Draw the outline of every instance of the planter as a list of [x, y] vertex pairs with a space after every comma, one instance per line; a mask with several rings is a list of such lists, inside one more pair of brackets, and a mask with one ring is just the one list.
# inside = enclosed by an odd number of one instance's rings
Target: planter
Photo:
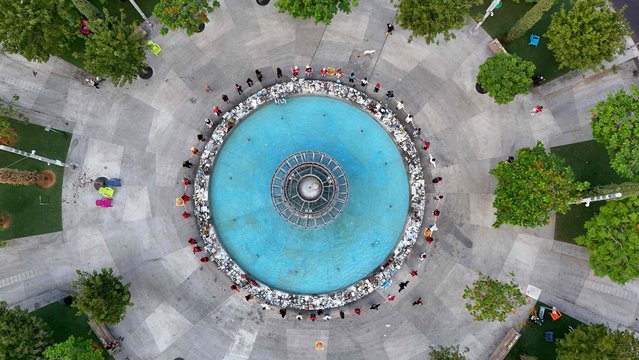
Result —
[[205, 25], [204, 23], [200, 23], [198, 26], [198, 28], [195, 32], [199, 33], [201, 32], [205, 29]]
[[269, 5], [270, 0], [256, 0], [257, 4], [263, 6], [267, 5], [268, 3]]
[[482, 86], [480, 83], [476, 83], [475, 87], [477, 92], [481, 94], [486, 94], [487, 92]]
[[148, 79], [152, 77], [153, 73], [153, 69], [149, 66], [147, 66], [140, 71], [139, 76], [140, 78], [144, 79]]

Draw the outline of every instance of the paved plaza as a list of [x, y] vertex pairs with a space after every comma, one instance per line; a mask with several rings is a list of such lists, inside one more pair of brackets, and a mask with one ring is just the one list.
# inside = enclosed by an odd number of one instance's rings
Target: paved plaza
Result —
[[[21, 97], [17, 105], [33, 122], [74, 133], [67, 161], [79, 164], [78, 170], [65, 169], [62, 232], [9, 241], [0, 252], [0, 299], [32, 310], [68, 295], [76, 269], [89, 270], [112, 266], [131, 286], [133, 305], [122, 323], [110, 328], [115, 335], [125, 337], [117, 359], [348, 359], [395, 360], [427, 358], [428, 346], [458, 344], [469, 347], [469, 359], [486, 359], [510, 327], [525, 319], [529, 308], [524, 307], [504, 324], [475, 322], [463, 307], [462, 290], [481, 272], [502, 279], [513, 270], [522, 289], [531, 284], [543, 290], [540, 300], [559, 307], [564, 313], [586, 322], [602, 322], [639, 331], [639, 281], [621, 286], [591, 273], [585, 248], [552, 240], [554, 224], [533, 230], [504, 226], [494, 230], [493, 191], [496, 183], [489, 170], [522, 147], [534, 145], [539, 139], [548, 147], [592, 139], [588, 109], [611, 92], [638, 82], [631, 52], [619, 59], [617, 71], [585, 76], [573, 73], [543, 86], [507, 105], [497, 106], [491, 98], [474, 91], [478, 68], [491, 54], [487, 45], [492, 39], [483, 31], [471, 36], [469, 24], [451, 42], [428, 46], [419, 40], [407, 43], [409, 33], [397, 26], [393, 37], [386, 37], [385, 24], [394, 20], [395, 11], [386, 0], [361, 1], [351, 14], [338, 14], [329, 27], [279, 14], [272, 5], [262, 7], [250, 0], [222, 1], [203, 33], [188, 37], [181, 31], [161, 36], [157, 24], [150, 36], [164, 49], [158, 58], [148, 53], [148, 64], [154, 68], [153, 77], [119, 89], [103, 82], [99, 90], [84, 85], [82, 71], [55, 57], [45, 64], [28, 63], [18, 56], [0, 55], [0, 98]], [[287, 75], [291, 67], [311, 64], [317, 70], [328, 65], [370, 80], [367, 92], [379, 100], [391, 88], [429, 141], [438, 166], [435, 170], [424, 157], [425, 178], [444, 177], [438, 185], [427, 182], [427, 199], [438, 193], [445, 194], [433, 243], [424, 262], [417, 257], [426, 244], [421, 238], [414, 252], [394, 278], [393, 284], [343, 308], [347, 318], [339, 320], [338, 309], [331, 310], [332, 321], [297, 321], [292, 309], [283, 320], [275, 310], [264, 310], [230, 289], [231, 281], [211, 263], [201, 264], [185, 240], [197, 234], [196, 222], [180, 217], [183, 209], [175, 206], [175, 198], [182, 194], [182, 177], [193, 175], [180, 166], [190, 155], [190, 146], [198, 146], [197, 133], [210, 133], [203, 121], [215, 104], [226, 110], [249, 95], [276, 82], [275, 67], [281, 67]], [[87, 180], [100, 176], [121, 178], [123, 186], [116, 196], [112, 210], [95, 207], [96, 192]], [[238, 96], [233, 87], [254, 76], [254, 69], [262, 70], [265, 79]], [[383, 303], [404, 279], [411, 282], [392, 302], [382, 304], [378, 311], [367, 310], [371, 303]], [[530, 117], [531, 106], [544, 105], [544, 113]], [[318, 339], [325, 342], [325, 350], [317, 351], [313, 346]], [[383, 86], [378, 95], [371, 91], [377, 81]], [[352, 314], [356, 306], [365, 309], [360, 317]], [[222, 93], [230, 96], [231, 104], [222, 103]], [[410, 271], [419, 267], [419, 275], [410, 279]], [[424, 306], [410, 306], [420, 296]], [[204, 83], [212, 87], [213, 93], [204, 92]], [[431, 199], [426, 213], [435, 210]]]

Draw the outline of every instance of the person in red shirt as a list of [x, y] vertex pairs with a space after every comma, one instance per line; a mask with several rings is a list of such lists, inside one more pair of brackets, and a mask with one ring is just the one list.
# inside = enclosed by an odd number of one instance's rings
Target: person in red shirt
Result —
[[185, 186], [187, 186], [191, 184], [190, 180], [187, 178], [183, 178], [183, 180], [182, 181]]
[[192, 245], [196, 245], [197, 243], [195, 239], [191, 238], [189, 238], [188, 243]]
[[185, 211], [184, 211], [182, 215], [183, 218], [186, 219], [190, 218], [191, 216], [191, 214]]
[[327, 69], [326, 68], [322, 68], [320, 72], [321, 72], [321, 76], [324, 77], [325, 77], [327, 73]]
[[206, 257], [203, 257], [199, 260], [203, 263], [205, 263], [209, 261], [209, 258], [205, 256]]
[[357, 307], [354, 311], [355, 314], [359, 315], [361, 314], [361, 310], [358, 308]]

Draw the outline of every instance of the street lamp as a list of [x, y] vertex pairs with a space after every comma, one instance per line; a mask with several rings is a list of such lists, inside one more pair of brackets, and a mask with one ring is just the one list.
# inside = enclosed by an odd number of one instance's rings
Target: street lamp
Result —
[[476, 34], [478, 30], [488, 17], [494, 15], [493, 10], [500, 7], [502, 1], [500, 0], [493, 0], [489, 7], [487, 9], [484, 15], [482, 20], [476, 25], [476, 27], [471, 30], [471, 34]]

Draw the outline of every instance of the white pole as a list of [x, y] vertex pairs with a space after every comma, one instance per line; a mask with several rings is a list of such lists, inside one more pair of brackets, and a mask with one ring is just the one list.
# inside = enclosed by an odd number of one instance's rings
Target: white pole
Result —
[[139, 14], [144, 20], [151, 29], [153, 28], [153, 24], [151, 23], [147, 17], [142, 11], [138, 5], [135, 0], [129, 0], [129, 1]]
[[27, 157], [41, 161], [46, 163], [49, 165], [53, 164], [58, 166], [65, 167], [69, 167], [75, 169], [78, 165], [74, 163], [70, 164], [65, 163], [59, 160], [55, 160], [40, 156], [36, 154], [35, 150], [33, 150], [29, 153], [21, 150], [10, 147], [4, 145], [0, 145], [0, 150], [3, 150], [9, 152]]
[[500, 2], [501, 4], [501, 0], [493, 0], [492, 2], [486, 11], [483, 18], [476, 26], [476, 27], [471, 30], [471, 34], [476, 34], [477, 32], [481, 26], [489, 16], [493, 16], [494, 15], [493, 11]]

